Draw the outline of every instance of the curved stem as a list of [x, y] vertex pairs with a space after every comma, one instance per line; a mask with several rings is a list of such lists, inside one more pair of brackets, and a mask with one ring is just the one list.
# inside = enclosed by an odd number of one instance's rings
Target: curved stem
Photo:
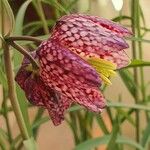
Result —
[[15, 41], [21, 41], [26, 40], [27, 41], [31, 41], [39, 43], [43, 42], [42, 41], [42, 40], [35, 37], [29, 36], [9, 36], [11, 37], [7, 37], [6, 39], [8, 42]]
[[29, 59], [32, 64], [34, 69], [39, 69], [39, 65], [38, 64], [32, 56], [22, 47], [16, 43], [14, 42], [9, 42], [10, 45], [21, 53]]
[[3, 45], [4, 51], [4, 57], [5, 69], [8, 82], [9, 96], [11, 103], [12, 106], [18, 123], [21, 133], [23, 137], [23, 139], [25, 139], [26, 140], [30, 138], [25, 122], [25, 121], [22, 114], [18, 101], [15, 89], [14, 75], [12, 67], [11, 58], [9, 48], [5, 41], [3, 39], [2, 47]]

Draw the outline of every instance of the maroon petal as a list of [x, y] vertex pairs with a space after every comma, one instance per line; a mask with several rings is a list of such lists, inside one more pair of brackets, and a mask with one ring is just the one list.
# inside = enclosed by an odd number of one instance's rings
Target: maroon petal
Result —
[[72, 102], [64, 96], [58, 92], [46, 86], [45, 85], [42, 81], [39, 76], [34, 76], [34, 78], [28, 78], [28, 80], [26, 80], [25, 87], [25, 93], [28, 100], [33, 104], [39, 106], [43, 106], [47, 109], [54, 124], [55, 125], [59, 125], [64, 119], [64, 113], [66, 109], [68, 109]]
[[123, 49], [128, 48], [128, 45], [123, 38], [123, 36], [131, 35], [130, 31], [124, 27], [118, 24], [103, 18], [93, 16], [76, 14], [72, 14], [72, 15], [62, 17], [56, 24], [53, 31], [52, 36], [53, 39], [58, 40], [60, 44], [68, 48], [72, 51], [85, 59], [87, 59], [91, 57], [97, 57], [115, 62], [117, 64], [117, 68], [121, 68], [126, 66], [128, 65], [130, 61], [126, 54], [124, 53]]
[[[131, 33], [125, 28], [117, 24], [107, 20], [99, 18], [99, 23], [98, 21], [98, 17], [83, 15], [71, 15], [63, 17], [56, 23], [56, 25], [52, 33], [52, 38], [55, 39], [59, 40], [60, 43], [65, 46], [74, 48], [79, 49], [84, 53], [88, 53], [93, 52], [97, 54], [101, 51], [119, 51], [123, 49], [128, 48], [128, 45], [123, 38], [118, 35], [118, 34], [122, 34], [123, 35], [129, 33], [127, 34]], [[106, 28], [106, 24], [109, 28]], [[112, 29], [112, 30], [109, 29], [113, 28]], [[108, 21], [108, 25], [107, 24]]]
[[33, 73], [32, 72], [27, 70], [26, 68], [29, 64], [29, 61], [25, 58], [23, 61], [22, 65], [17, 74], [15, 78], [16, 81], [24, 91], [26, 96], [30, 103], [35, 104], [33, 105], [45, 107], [48, 111], [52, 120], [55, 125], [59, 125], [64, 118], [64, 113], [66, 109], [70, 106], [72, 102], [63, 95], [60, 93], [46, 86], [38, 75]]
[[103, 95], [100, 93], [99, 88], [100, 82], [99, 77], [95, 70], [82, 59], [78, 56], [66, 48], [61, 46], [58, 42], [50, 40], [49, 40], [42, 43], [37, 52], [37, 53], [39, 57], [41, 69], [40, 71], [40, 75], [45, 84], [51, 88], [56, 90], [64, 95], [69, 99], [73, 100], [78, 103], [90, 109], [90, 110], [98, 112], [102, 110], [102, 109], [105, 105]]

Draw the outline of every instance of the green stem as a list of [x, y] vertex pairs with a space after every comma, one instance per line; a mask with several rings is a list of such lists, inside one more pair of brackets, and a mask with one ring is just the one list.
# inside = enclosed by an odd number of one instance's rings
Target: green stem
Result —
[[3, 39], [3, 42], [4, 56], [5, 69], [8, 83], [9, 97], [12, 106], [18, 123], [22, 136], [24, 139], [25, 140], [29, 139], [30, 137], [26, 126], [25, 121], [22, 114], [18, 101], [15, 88], [14, 75], [12, 65], [10, 53], [9, 48], [5, 41]]
[[[142, 97], [143, 101], [146, 101], [146, 93], [145, 90], [146, 92], [144, 80], [144, 75], [143, 68], [140, 68], [140, 72], [141, 82], [141, 89]], [[137, 32], [138, 38], [142, 38], [141, 32], [140, 27], [141, 29], [140, 25], [140, 21], [139, 17], [137, 17]], [[142, 42], [140, 41], [138, 41], [139, 54], [139, 58], [142, 60], [143, 59], [142, 46]], [[140, 15], [140, 7], [139, 0], [137, 0], [137, 16], [141, 16]], [[149, 118], [148, 114], [146, 111], [146, 116], [148, 122]]]
[[[8, 117], [7, 110], [7, 100], [4, 95], [3, 105], [2, 105], [4, 109], [4, 114], [3, 115], [5, 119], [7, 131], [9, 140], [9, 143], [12, 143], [12, 137], [11, 130]], [[5, 93], [4, 92], [4, 94], [5, 94]]]
[[49, 34], [49, 30], [47, 24], [45, 16], [41, 2], [41, 0], [36, 0], [36, 4], [33, 0], [33, 4], [35, 7], [36, 11], [40, 18], [43, 24], [43, 27], [45, 34]]
[[6, 40], [9, 42], [14, 41], [31, 41], [35, 42], [40, 43], [43, 41], [38, 38], [30, 36], [10, 36], [9, 38], [8, 36]]
[[[4, 110], [4, 112], [3, 117], [4, 115], [7, 130], [9, 143], [13, 142], [12, 141], [12, 137], [11, 130], [8, 117], [7, 110], [7, 100], [6, 93], [6, 89], [3, 88], [3, 102], [2, 106]], [[0, 11], [1, 9], [0, 15], [1, 13], [0, 18], [0, 23], [1, 21], [0, 28], [1, 26], [0, 32], [2, 35], [3, 37], [5, 32], [4, 29], [4, 25], [5, 27], [4, 23], [5, 25], [4, 12], [4, 6], [2, 1], [0, 0]]]
[[[44, 109], [43, 108], [39, 108], [34, 119], [33, 123], [31, 124], [35, 124], [37, 121], [41, 119], [44, 113]], [[39, 127], [35, 128], [34, 127], [33, 132], [34, 137], [36, 140], [38, 133]]]
[[[137, 9], [136, 6], [136, 0], [132, 0], [131, 5], [131, 9], [132, 25], [132, 31], [134, 36], [136, 33], [136, 21], [138, 16], [136, 14]], [[135, 114], [136, 116], [136, 141], [139, 142], [140, 138], [140, 133], [139, 118], [139, 111], [137, 110]], [[132, 49], [133, 59], [136, 59], [137, 57], [136, 49], [136, 45], [135, 41], [132, 41]], [[134, 75], [134, 81], [137, 86], [138, 86], [138, 72], [137, 68], [135, 68], [133, 69]], [[136, 89], [134, 97], [135, 102], [137, 103], [139, 102], [138, 97], [138, 89]]]
[[1, 134], [0, 135], [0, 149], [3, 150], [7, 150], [6, 145], [6, 143], [5, 143], [3, 138]]
[[22, 47], [16, 43], [14, 42], [9, 42], [10, 45], [21, 53], [29, 59], [32, 64], [34, 69], [39, 69], [39, 65], [38, 64], [32, 56]]

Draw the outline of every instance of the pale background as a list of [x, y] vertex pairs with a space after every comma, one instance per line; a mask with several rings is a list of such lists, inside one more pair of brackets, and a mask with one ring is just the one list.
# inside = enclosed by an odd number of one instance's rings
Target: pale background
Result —
[[[59, 126], [54, 128], [53, 124], [49, 121], [41, 126], [37, 142], [39, 150], [72, 150], [74, 146], [73, 143], [73, 137], [71, 132], [69, 128], [65, 122], [64, 122]], [[114, 8], [111, 2], [111, 0], [80, 0], [77, 7], [78, 7], [79, 12], [84, 12], [89, 9], [89, 13], [93, 15], [96, 15], [104, 17], [109, 19], [113, 18], [119, 14]], [[113, 79], [112, 80], [113, 85], [108, 87], [105, 93], [106, 98], [113, 100], [117, 100], [119, 94], [122, 94], [122, 98], [125, 103], [133, 103], [133, 99], [132, 98], [129, 94], [119, 77], [118, 76]], [[150, 0], [140, 0], [143, 9], [147, 27], [150, 27]], [[18, 131], [17, 123], [13, 114], [10, 114], [9, 118], [11, 123], [11, 126], [13, 130], [13, 131], [15, 135]], [[143, 44], [144, 55], [144, 59], [146, 60], [150, 60], [150, 45], [146, 43]], [[130, 124], [125, 123], [124, 126], [124, 134], [132, 138], [134, 134], [134, 130], [128, 125]], [[130, 14], [129, 10], [130, 10], [129, 0], [124, 0], [123, 13], [124, 14]], [[97, 128], [96, 124], [93, 130], [93, 136], [97, 136], [102, 134], [101, 133]], [[145, 70], [147, 74], [146, 75], [146, 82], [150, 80], [150, 69], [146, 68]], [[33, 109], [29, 112], [31, 120], [34, 116], [35, 112]], [[3, 123], [3, 118], [0, 117], [0, 127], [4, 127], [5, 126]], [[108, 118], [105, 114], [105, 110], [102, 114], [102, 116], [106, 119]], [[146, 34], [145, 39], [150, 39], [150, 34]], [[128, 49], [128, 55], [131, 56], [130, 51], [130, 49]], [[128, 24], [128, 22], [124, 22], [122, 23]], [[100, 150], [104, 149], [101, 146]], [[0, 97], [0, 104], [1, 102], [1, 95]], [[143, 123], [140, 125], [145, 126]], [[109, 119], [108, 121], [108, 127], [109, 125]], [[44, 114], [47, 115], [47, 112]]]

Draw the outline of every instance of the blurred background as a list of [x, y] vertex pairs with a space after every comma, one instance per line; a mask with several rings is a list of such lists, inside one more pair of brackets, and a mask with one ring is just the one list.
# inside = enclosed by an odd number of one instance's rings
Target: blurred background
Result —
[[[125, 26], [131, 30], [132, 22], [130, 18], [132, 14], [131, 15], [132, 5], [132, 0], [75, 0], [57, 0], [60, 6], [56, 3], [55, 5], [52, 4], [48, 6], [43, 3], [43, 8], [45, 12], [45, 17], [49, 20], [48, 25], [50, 31], [52, 26], [57, 18], [58, 18], [64, 14], [63, 7], [71, 13], [81, 13], [94, 15], [109, 19], [112, 19]], [[37, 139], [38, 150], [72, 150], [75, 146], [74, 138], [74, 133], [71, 128], [65, 120], [61, 125], [55, 127], [51, 121], [45, 121], [38, 130]], [[120, 101], [125, 104], [131, 106], [136, 102], [134, 96], [131, 94], [132, 86], [131, 84], [131, 89], [125, 84], [120, 73], [112, 79], [112, 86], [107, 86], [104, 92], [106, 98], [112, 102], [116, 102]], [[118, 129], [121, 134], [132, 139], [136, 141], [136, 117], [135, 112], [131, 113], [128, 113], [129, 109], [123, 108], [125, 109], [120, 108], [120, 110], [112, 107], [111, 112], [114, 119], [118, 112], [125, 118], [123, 122]], [[101, 137], [107, 133], [111, 133], [114, 125], [110, 118], [108, 114], [108, 110], [104, 110], [102, 114], [98, 115], [102, 120], [97, 121], [97, 119], [92, 120], [92, 127], [90, 127], [91, 137], [87, 137], [79, 142], [76, 141], [76, 145], [88, 139], [97, 137]], [[142, 10], [142, 15], [139, 16], [140, 20], [140, 28], [142, 36], [141, 39], [150, 39], [150, 1], [148, 0], [139, 0], [140, 9]], [[35, 36], [45, 34], [47, 32], [43, 30], [41, 26], [32, 26], [30, 23], [37, 20], [38, 18], [37, 12], [33, 8], [31, 5], [27, 8], [24, 20], [24, 34], [33, 35]], [[8, 116], [12, 133], [14, 137], [19, 133], [18, 128], [14, 114], [11, 111]], [[145, 112], [141, 111], [139, 116], [140, 120], [139, 122], [141, 138], [142, 138], [142, 134], [145, 130], [147, 126], [149, 121], [145, 116]], [[142, 42], [142, 58], [145, 62], [150, 60], [150, 52], [149, 50], [150, 46], [150, 42]], [[148, 85], [150, 81], [150, 68], [148, 67], [143, 68], [144, 76], [144, 83], [147, 87], [145, 91], [149, 101], [149, 87]], [[25, 1], [21, 0], [10, 0], [10, 3], [16, 16], [20, 7]], [[32, 122], [37, 114], [38, 108], [33, 107], [28, 110], [30, 122]], [[127, 39], [128, 44], [129, 42], [130, 48], [126, 50], [128, 55], [131, 59], [133, 58], [132, 53], [132, 41]], [[5, 118], [1, 114], [0, 119], [0, 128], [6, 130]], [[0, 105], [2, 105], [3, 99], [3, 89], [1, 84], [0, 89]], [[103, 150], [106, 148], [106, 144], [98, 146], [97, 150]], [[130, 150], [135, 149], [130, 146], [124, 146], [125, 150]], [[106, 133], [102, 125], [102, 121], [103, 121], [107, 129]], [[47, 112], [42, 113], [43, 118], [48, 116]], [[9, 20], [5, 20], [7, 28]], [[71, 115], [66, 114], [66, 118], [70, 118]], [[35, 48], [37, 45], [31, 45], [31, 48]], [[142, 92], [139, 92], [139, 97], [142, 97]], [[148, 107], [148, 102], [144, 104]], [[136, 44], [138, 50], [138, 41]], [[128, 70], [134, 73], [132, 69]], [[77, 130], [76, 130], [76, 132], [82, 132]], [[51, 3], [55, 3], [53, 0]], [[140, 72], [138, 69], [138, 75]], [[82, 126], [82, 127], [84, 131], [84, 126]], [[141, 79], [138, 80], [141, 82]], [[60, 7], [60, 9], [56, 8]], [[148, 146], [146, 149], [148, 150]], [[129, 16], [129, 18], [126, 17]], [[136, 142], [139, 143], [139, 141]]]

